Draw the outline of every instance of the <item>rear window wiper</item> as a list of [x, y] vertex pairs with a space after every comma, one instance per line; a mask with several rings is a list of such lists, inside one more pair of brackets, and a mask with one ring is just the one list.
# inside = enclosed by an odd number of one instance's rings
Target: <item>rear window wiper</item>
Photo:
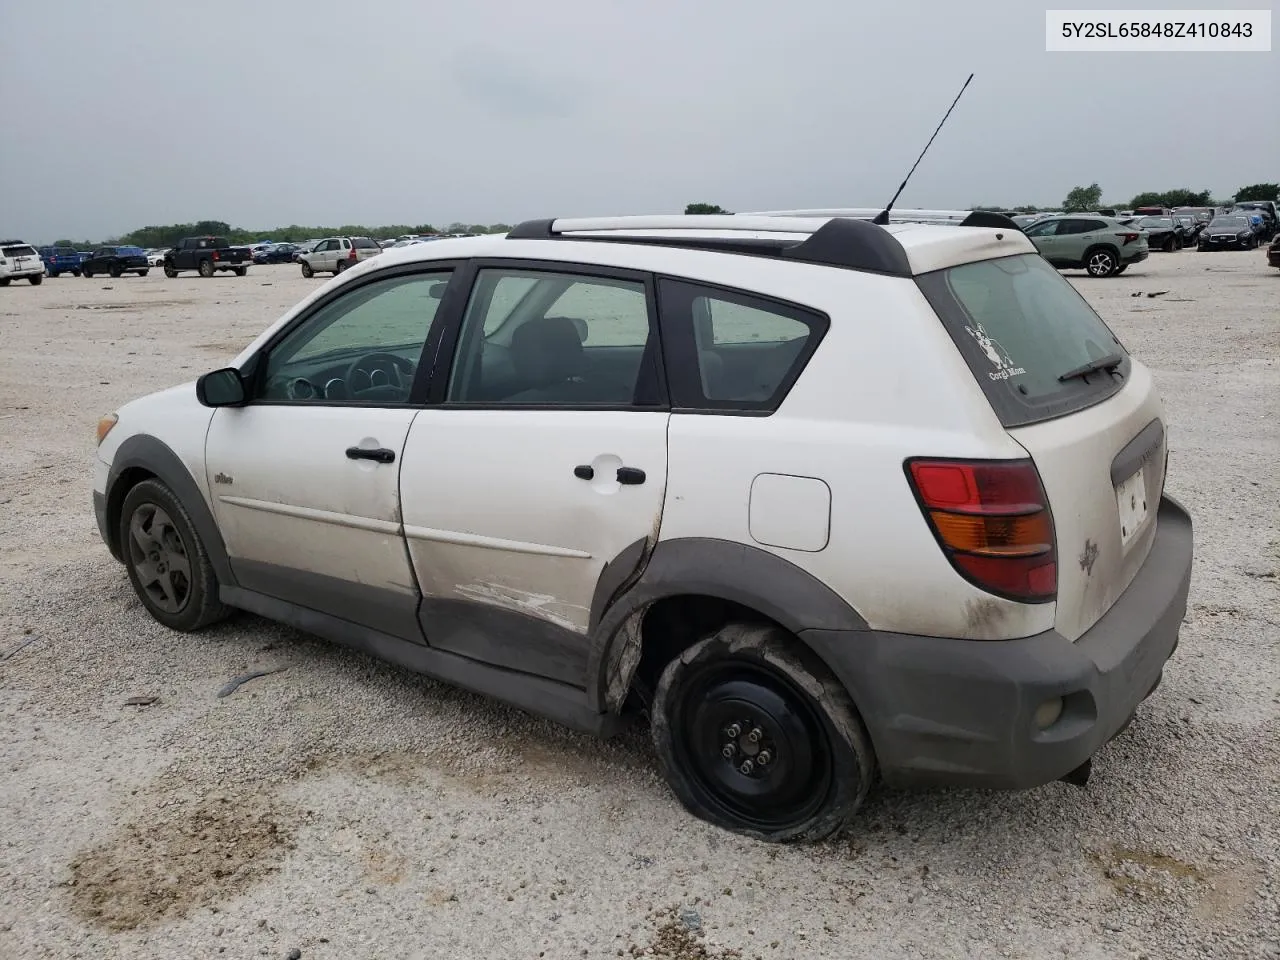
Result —
[[1112, 353], [1088, 362], [1065, 372], [1057, 378], [1060, 382], [1064, 382], [1103, 371], [1110, 372], [1114, 370], [1123, 362], [1124, 358], [1121, 354]]

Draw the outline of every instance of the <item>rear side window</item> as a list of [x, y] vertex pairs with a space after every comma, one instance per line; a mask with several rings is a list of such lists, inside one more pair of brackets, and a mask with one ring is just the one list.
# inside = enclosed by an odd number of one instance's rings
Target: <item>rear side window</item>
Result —
[[375, 241], [369, 238], [357, 238], [353, 241], [355, 247], [361, 249], [381, 249]]
[[760, 298], [747, 293], [664, 278], [659, 283], [660, 308], [674, 410], [769, 413], [777, 409], [825, 333], [829, 323], [825, 315], [794, 305]]
[[[1124, 347], [1078, 292], [1039, 255], [1028, 254], [961, 265], [917, 277], [918, 284], [943, 323], [1005, 427], [1019, 426], [1063, 416], [1102, 401], [1120, 390], [1131, 366]], [[1061, 380], [1061, 376], [1091, 362], [1117, 353], [1123, 358], [1114, 375], [1104, 372]]]

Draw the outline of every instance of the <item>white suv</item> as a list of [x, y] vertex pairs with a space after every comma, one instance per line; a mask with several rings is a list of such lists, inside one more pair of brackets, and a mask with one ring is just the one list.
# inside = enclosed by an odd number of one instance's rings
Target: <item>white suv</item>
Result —
[[383, 250], [375, 240], [365, 237], [335, 237], [320, 241], [310, 251], [300, 254], [298, 258], [303, 276], [309, 278], [320, 272], [328, 272], [336, 275], [364, 260], [379, 255]]
[[877, 770], [887, 782], [1018, 788], [1085, 776], [1091, 755], [1123, 728], [1160, 679], [1184, 615], [1192, 558], [1191, 518], [1163, 493], [1168, 449], [1153, 378], [1009, 220], [978, 213], [956, 225], [877, 224], [849, 218], [698, 216], [528, 222], [506, 235], [432, 242], [380, 255], [320, 288], [251, 343], [231, 367], [130, 403], [101, 421], [93, 498], [102, 536], [153, 617], [176, 630], [196, 630], [242, 607], [585, 730], [607, 735], [632, 711], [648, 712], [662, 772], [690, 812], [727, 828], [772, 841], [827, 836], [854, 815]]
[[20, 240], [0, 240], [0, 287], [7, 286], [14, 280], [27, 279], [31, 285], [38, 285], [42, 282], [45, 272], [45, 265], [38, 251], [30, 245]]

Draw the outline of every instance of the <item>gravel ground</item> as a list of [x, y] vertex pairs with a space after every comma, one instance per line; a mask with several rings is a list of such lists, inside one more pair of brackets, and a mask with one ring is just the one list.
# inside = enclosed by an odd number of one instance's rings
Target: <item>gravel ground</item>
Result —
[[[1194, 513], [1198, 554], [1183, 641], [1159, 689], [1127, 732], [1100, 752], [1086, 790], [1058, 783], [1020, 794], [873, 791], [860, 825], [837, 840], [807, 848], [766, 846], [721, 832], [686, 816], [658, 778], [643, 730], [603, 744], [247, 615], [195, 636], [167, 632], [145, 615], [97, 536], [90, 503], [93, 423], [120, 402], [215, 368], [313, 286], [290, 267], [255, 267], [246, 278], [62, 279], [0, 290], [0, 765], [0, 957], [275, 957], [330, 958], [811, 957], [1280, 957], [1280, 482], [1276, 475], [1280, 413], [1280, 276], [1259, 253], [1159, 254], [1112, 281], [1071, 277], [1138, 356], [1154, 369], [1166, 402], [1172, 448], [1169, 487]], [[284, 666], [220, 699], [216, 695], [232, 676]]]

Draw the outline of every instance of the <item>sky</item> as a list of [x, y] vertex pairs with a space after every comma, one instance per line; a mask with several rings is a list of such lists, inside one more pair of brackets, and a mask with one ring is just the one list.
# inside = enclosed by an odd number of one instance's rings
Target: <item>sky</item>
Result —
[[[1186, 187], [1228, 197], [1243, 184], [1280, 180], [1280, 43], [1269, 53], [1046, 53], [1045, 5], [1022, 0], [895, 0], [890, 4], [836, 0], [539, 0], [532, 2], [409, 0], [119, 0], [113, 3], [0, 0], [0, 234], [29, 240], [104, 239], [141, 226], [214, 219], [245, 227], [518, 222], [524, 218], [679, 212], [690, 202], [716, 203], [733, 210], [881, 205], [892, 195], [970, 71], [975, 78], [897, 204], [904, 207], [966, 208], [972, 205], [1059, 204], [1073, 186], [1098, 181], [1108, 202], [1122, 203], [1141, 190]], [[1199, 8], [1268, 7], [1268, 2], [1196, 0]], [[1085, 2], [1092, 8], [1154, 7], [1143, 3]]]

